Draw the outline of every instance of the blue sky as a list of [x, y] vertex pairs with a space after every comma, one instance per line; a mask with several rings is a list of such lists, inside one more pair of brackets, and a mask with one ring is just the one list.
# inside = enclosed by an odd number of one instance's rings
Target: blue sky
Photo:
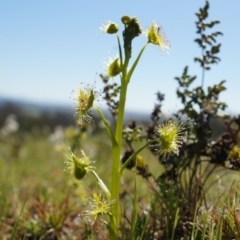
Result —
[[[158, 48], [150, 44], [145, 51], [130, 83], [127, 100], [127, 110], [151, 112], [155, 99], [155, 94], [158, 90], [167, 95], [163, 110], [175, 110], [182, 106], [176, 95], [177, 82], [173, 78], [181, 75], [184, 67], [188, 65], [190, 74], [198, 76], [195, 86], [200, 85], [201, 81], [201, 70], [193, 58], [200, 55], [200, 49], [193, 41], [196, 37], [195, 23], [196, 19], [195, 12], [206, 3], [202, 0], [172, 0], [124, 1], [91, 0], [85, 1], [73, 0], [69, 1], [65, 0], [17, 1], [18, 0], [6, 1], [1, 0], [0, 5], [0, 96], [11, 97], [35, 102], [71, 105], [72, 90], [80, 86], [82, 82], [93, 84], [96, 79], [95, 88], [100, 90], [103, 86], [96, 73], [103, 73], [102, 64], [105, 58], [109, 56], [115, 56], [118, 52], [116, 37], [111, 35], [105, 35], [99, 29], [100, 25], [110, 20], [120, 24], [120, 30], [124, 29], [119, 18], [124, 15], [136, 16], [144, 29], [154, 20], [162, 25], [172, 46], [170, 54], [161, 54]], [[233, 113], [239, 112], [240, 70], [240, 35], [239, 31], [240, 15], [240, 0], [222, 1], [212, 0], [210, 3], [209, 20], [220, 20], [221, 24], [217, 25], [215, 29], [222, 31], [225, 35], [218, 37], [222, 45], [220, 54], [221, 62], [213, 66], [211, 71], [206, 72], [205, 86], [213, 85], [226, 78], [227, 91], [222, 94], [220, 99], [229, 105], [227, 112]], [[146, 37], [142, 36], [133, 40], [133, 61], [146, 40]], [[116, 77], [113, 81], [120, 81]]]

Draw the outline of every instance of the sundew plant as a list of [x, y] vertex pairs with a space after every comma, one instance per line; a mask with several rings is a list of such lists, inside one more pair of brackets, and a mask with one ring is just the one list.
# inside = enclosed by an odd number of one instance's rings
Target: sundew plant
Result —
[[[150, 140], [139, 149], [131, 153], [121, 165], [121, 159], [124, 130], [123, 132], [125, 104], [127, 99], [127, 92], [128, 86], [131, 82], [132, 76], [145, 50], [149, 44], [153, 44], [162, 51], [167, 52], [170, 48], [170, 44], [163, 31], [162, 27], [153, 22], [148, 29], [143, 30], [136, 17], [123, 16], [121, 19], [124, 28], [122, 32], [122, 43], [119, 34], [119, 26], [113, 21], [101, 26], [101, 30], [108, 34], [116, 36], [119, 52], [115, 58], [110, 58], [106, 65], [106, 74], [103, 78], [107, 81], [111, 78], [119, 76], [120, 80], [120, 85], [117, 96], [119, 96], [115, 103], [115, 107], [116, 123], [115, 128], [112, 128], [99, 108], [94, 105], [98, 94], [92, 87], [79, 88], [76, 92], [76, 115], [77, 121], [81, 126], [85, 120], [90, 123], [92, 119], [88, 114], [89, 109], [94, 109], [99, 115], [103, 122], [111, 142], [112, 150], [112, 163], [111, 186], [107, 186], [101, 179], [88, 156], [82, 150], [80, 154], [76, 154], [70, 150], [67, 156], [67, 167], [74, 177], [80, 181], [89, 174], [93, 175], [101, 190], [101, 194], [94, 192], [92, 196], [92, 202], [89, 202], [89, 209], [84, 212], [85, 219], [87, 219], [93, 224], [99, 215], [107, 215], [109, 228], [110, 239], [117, 239], [118, 235], [120, 219], [120, 204], [119, 200], [120, 188], [120, 181], [124, 170], [132, 160], [139, 157], [139, 153], [146, 147], [151, 146], [155, 149], [157, 153], [162, 159], [166, 159], [170, 156], [179, 153], [179, 149], [182, 145], [186, 137], [187, 124], [181, 123], [180, 119], [170, 121], [164, 124], [156, 126], [154, 132], [155, 136], [154, 140]], [[146, 35], [146, 43], [142, 48], [131, 66], [130, 61], [132, 54], [133, 41], [141, 35]]]
[[[67, 120], [68, 114], [57, 112], [37, 116], [21, 112], [22, 107], [17, 103], [1, 105], [0, 128], [0, 239], [39, 239], [43, 240], [76, 239], [101, 240], [105, 239], [138, 240], [225, 240], [240, 239], [240, 198], [239, 194], [240, 146], [240, 115], [228, 115], [224, 110], [228, 107], [221, 97], [226, 88], [226, 80], [221, 79], [211, 85], [209, 72], [217, 63], [222, 66], [220, 56], [222, 33], [219, 28], [221, 21], [209, 17], [209, 1], [195, 12], [195, 45], [200, 51], [193, 58], [200, 71], [194, 74], [190, 66], [183, 64], [183, 71], [175, 75], [176, 89], [174, 90], [178, 99], [178, 108], [168, 119], [162, 111], [165, 95], [156, 89], [156, 98], [149, 119], [137, 119], [126, 122], [125, 109], [130, 83], [135, 81], [135, 71], [148, 46], [152, 44], [163, 55], [170, 51], [170, 45], [161, 26], [154, 22], [146, 29], [142, 29], [136, 17], [122, 16], [121, 26], [109, 21], [100, 28], [105, 33], [103, 37], [111, 37], [118, 45], [118, 54], [114, 57], [110, 57], [104, 62], [106, 71], [99, 74], [103, 87], [99, 90], [90, 85], [83, 83], [74, 90], [75, 114], [76, 126], [69, 126], [65, 129], [59, 126], [51, 134], [50, 129], [60, 124], [66, 126], [74, 116]], [[109, 116], [99, 106], [100, 97], [106, 102], [112, 118], [108, 120]], [[142, 37], [145, 42], [139, 52], [135, 49], [138, 37]], [[65, 165], [65, 178], [62, 171], [63, 161]], [[148, 98], [144, 89], [144, 98]], [[142, 83], [147, 88], [146, 81]], [[6, 118], [6, 114], [13, 113]], [[231, 62], [231, 58], [226, 61]]]

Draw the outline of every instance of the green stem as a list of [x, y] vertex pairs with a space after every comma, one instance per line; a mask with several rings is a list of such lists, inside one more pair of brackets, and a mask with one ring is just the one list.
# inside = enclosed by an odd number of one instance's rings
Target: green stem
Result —
[[98, 108], [94, 106], [92, 107], [97, 111], [103, 122], [105, 126], [107, 132], [110, 138], [112, 143], [112, 147], [115, 147], [113, 146], [117, 145], [117, 143], [110, 127], [104, 115], [99, 108]]
[[118, 43], [119, 50], [119, 54], [120, 58], [121, 66], [123, 65], [122, 50], [120, 40], [118, 34], [116, 34]]
[[[125, 106], [127, 91], [128, 84], [135, 68], [143, 52], [147, 45], [146, 43], [142, 49], [139, 54], [132, 67], [129, 73], [127, 73], [127, 69], [131, 55], [129, 51], [125, 48], [125, 60], [123, 66], [121, 80], [121, 84], [120, 99], [119, 103], [117, 123], [116, 128], [115, 139], [117, 143], [113, 145], [113, 159], [112, 168], [111, 197], [116, 201], [112, 206], [112, 218], [110, 218], [110, 236], [111, 240], [117, 240], [117, 234], [119, 219], [119, 201], [120, 183], [120, 179], [121, 175], [120, 170], [120, 158], [122, 146], [122, 134], [124, 119], [124, 114]], [[121, 51], [120, 42], [118, 42], [120, 51], [120, 59], [121, 57]]]
[[[122, 133], [124, 118], [125, 103], [126, 101], [127, 88], [128, 84], [126, 80], [128, 63], [129, 63], [130, 57], [129, 53], [128, 53], [125, 48], [125, 58], [122, 70], [121, 81], [120, 99], [119, 102], [118, 115], [117, 122], [116, 126], [115, 139], [117, 143], [113, 145], [113, 153], [112, 172], [111, 181], [112, 179], [111, 186], [111, 196], [114, 201], [115, 199], [115, 202], [112, 206], [111, 213], [112, 211], [112, 216], [110, 219], [110, 239], [113, 240], [117, 240], [117, 236], [119, 212], [119, 203], [120, 181], [120, 171], [119, 173], [120, 165], [120, 158], [122, 146]], [[118, 40], [120, 60], [122, 61], [122, 54], [120, 42], [119, 37]]]
[[142, 55], [142, 54], [147, 46], [148, 45], [148, 41], [143, 47], [139, 53], [138, 56], [133, 64], [126, 77], [126, 81], [129, 82], [132, 75]]
[[100, 187], [103, 191], [108, 200], [111, 200], [111, 195], [108, 189], [104, 183], [99, 177], [95, 171], [91, 169], [90, 171], [97, 180], [98, 183]]
[[130, 239], [134, 239], [134, 237], [136, 229], [137, 218], [138, 208], [138, 199], [137, 188], [137, 184], [136, 175], [135, 177], [135, 184], [134, 195], [133, 206], [132, 215], [131, 228]]
[[115, 205], [114, 203], [112, 210], [112, 213], [115, 218], [117, 227], [118, 225], [118, 215], [119, 197], [120, 171], [119, 173], [120, 165], [120, 159], [122, 144], [122, 132], [124, 117], [124, 113], [125, 105], [127, 90], [127, 85], [128, 84], [123, 81], [122, 82], [120, 96], [120, 102], [119, 106], [118, 115], [115, 138], [117, 142], [117, 144], [113, 149], [113, 155], [112, 176], [111, 193], [112, 199], [116, 200], [115, 201]]
[[122, 132], [124, 120], [124, 114], [128, 83], [126, 82], [127, 70], [128, 65], [130, 57], [128, 53], [125, 50], [125, 59], [122, 71], [121, 82], [120, 98], [119, 102], [118, 115], [116, 127], [115, 138], [117, 144], [113, 146], [113, 156], [111, 184], [111, 195], [115, 202], [112, 206], [112, 213], [114, 221], [110, 221], [110, 228], [111, 240], [113, 240], [117, 239], [117, 235], [119, 212], [119, 203], [120, 181], [120, 171], [119, 173], [120, 165], [120, 158], [122, 146]]

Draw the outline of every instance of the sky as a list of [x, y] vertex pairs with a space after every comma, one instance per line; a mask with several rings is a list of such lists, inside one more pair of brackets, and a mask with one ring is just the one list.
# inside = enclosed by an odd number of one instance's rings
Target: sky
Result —
[[[155, 93], [159, 91], [165, 94], [163, 110], [169, 111], [176, 110], [181, 107], [181, 102], [176, 96], [177, 82], [174, 78], [181, 75], [185, 66], [189, 65], [189, 74], [198, 76], [193, 86], [201, 86], [201, 70], [198, 63], [194, 63], [193, 58], [201, 55], [201, 50], [195, 42], [196, 34], [195, 22], [197, 18], [194, 14], [205, 4], [205, 0], [154, 0], [142, 1], [136, 0], [128, 1], [90, 0], [86, 1], [72, 0], [44, 0], [38, 1], [26, 0], [22, 1], [16, 0], [5, 1], [0, 0], [0, 97], [7, 97], [36, 103], [72, 105], [73, 89], [80, 87], [82, 83], [94, 85], [97, 91], [104, 87], [97, 74], [104, 73], [103, 63], [107, 57], [115, 57], [118, 51], [116, 36], [105, 34], [99, 30], [100, 26], [108, 21], [112, 21], [120, 25], [120, 36], [123, 29], [120, 18], [124, 15], [138, 18], [142, 28], [148, 27], [154, 20], [162, 26], [168, 39], [171, 43], [171, 49], [169, 54], [163, 53], [154, 45], [148, 45], [132, 77], [128, 91], [126, 109], [130, 111], [151, 113], [156, 97]], [[225, 34], [217, 39], [222, 45], [220, 55], [221, 61], [205, 74], [205, 89], [226, 79], [227, 91], [221, 94], [220, 99], [228, 104], [227, 113], [239, 113], [240, 89], [239, 79], [240, 73], [240, 35], [239, 31], [240, 15], [240, 0], [223, 1], [210, 0], [209, 21], [216, 20], [222, 21], [212, 30], [221, 31]], [[130, 64], [132, 63], [140, 50], [147, 40], [144, 35], [133, 40], [133, 54]], [[120, 81], [117, 77], [110, 81]], [[102, 107], [106, 105], [99, 99]]]

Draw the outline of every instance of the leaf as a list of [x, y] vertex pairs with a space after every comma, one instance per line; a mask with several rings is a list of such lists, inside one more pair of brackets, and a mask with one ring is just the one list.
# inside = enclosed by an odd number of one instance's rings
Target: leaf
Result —
[[16, 231], [21, 217], [26, 203], [27, 202], [27, 198], [26, 198], [22, 206], [19, 216], [17, 218], [12, 231], [10, 239], [13, 240], [15, 239]]
[[114, 136], [108, 123], [104, 115], [99, 108], [95, 107], [93, 108], [97, 111], [101, 118], [104, 124], [108, 134], [111, 140], [113, 148], [114, 147], [118, 145], [118, 144]]
[[211, 53], [214, 54], [218, 53], [220, 50], [221, 44], [219, 44], [217, 45], [212, 47], [211, 49]]

